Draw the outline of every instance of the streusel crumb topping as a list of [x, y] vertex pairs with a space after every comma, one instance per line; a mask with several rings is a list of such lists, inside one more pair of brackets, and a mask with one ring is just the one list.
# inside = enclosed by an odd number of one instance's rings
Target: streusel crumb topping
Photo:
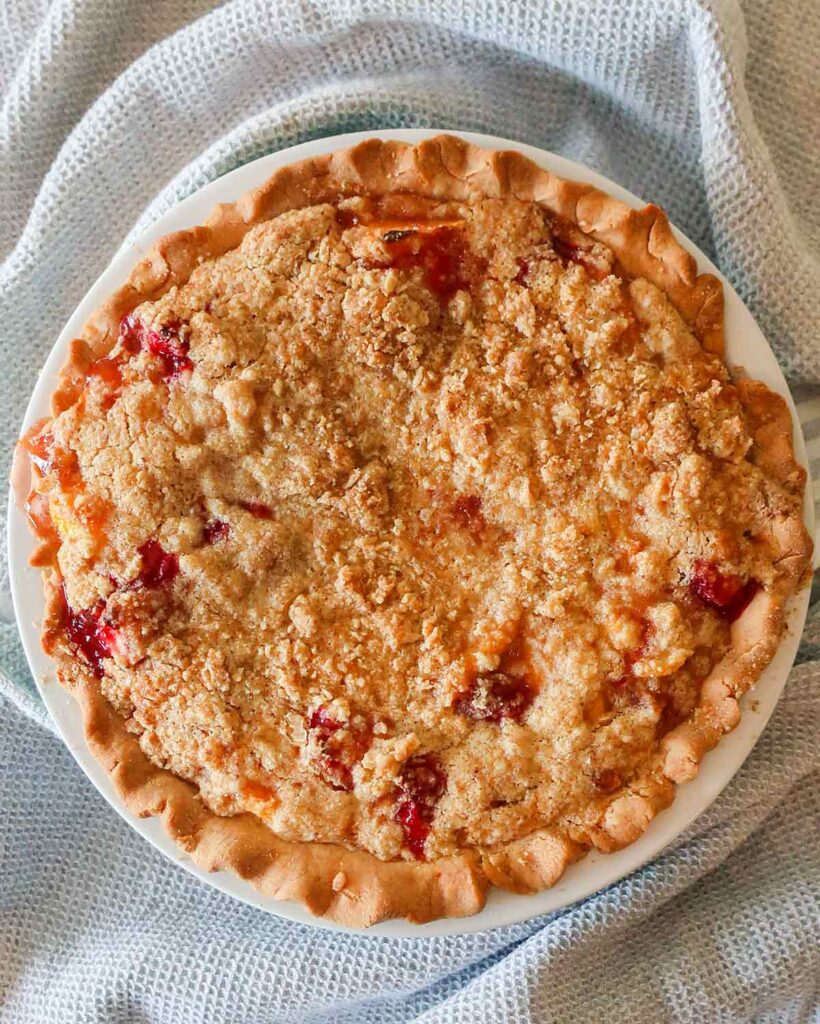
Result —
[[220, 815], [251, 810], [281, 837], [353, 845], [383, 858], [439, 858], [466, 846], [493, 846], [557, 823], [583, 843], [614, 794], [657, 762], [660, 739], [694, 711], [702, 682], [729, 646], [730, 624], [774, 575], [769, 537], [772, 516], [793, 514], [793, 499], [747, 458], [752, 442], [742, 403], [719, 357], [705, 353], [663, 293], [644, 279], [628, 280], [610, 250], [532, 203], [489, 199], [461, 205], [396, 196], [380, 202], [359, 197], [291, 212], [255, 227], [227, 255], [200, 263], [187, 284], [132, 310], [111, 353], [90, 365], [83, 395], [27, 443], [40, 473], [29, 514], [58, 541], [65, 610], [56, 643], [72, 655], [64, 674], [91, 672], [152, 761], [197, 784], [206, 803]]

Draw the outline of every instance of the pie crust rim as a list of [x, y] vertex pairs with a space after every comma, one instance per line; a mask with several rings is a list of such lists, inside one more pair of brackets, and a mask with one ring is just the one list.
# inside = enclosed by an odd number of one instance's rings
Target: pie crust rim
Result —
[[[709, 274], [698, 275], [694, 259], [675, 239], [664, 213], [652, 205], [638, 211], [588, 185], [562, 180], [516, 152], [489, 151], [450, 136], [439, 136], [416, 145], [372, 139], [347, 149], [286, 166], [234, 204], [218, 206], [202, 226], [164, 236], [134, 270], [127, 283], [96, 311], [71, 349], [51, 403], [55, 415], [77, 400], [89, 361], [105, 355], [113, 345], [121, 317], [140, 303], [184, 282], [200, 260], [233, 249], [251, 226], [289, 209], [313, 204], [338, 191], [411, 191], [453, 200], [477, 193], [537, 200], [611, 247], [629, 274], [647, 278], [665, 291], [705, 348], [720, 354], [723, 346], [723, 297], [720, 282]], [[72, 691], [81, 705], [89, 748], [109, 774], [123, 802], [135, 815], [160, 815], [169, 833], [199, 866], [211, 870], [230, 869], [271, 898], [300, 901], [311, 913], [350, 927], [362, 927], [395, 916], [416, 922], [475, 913], [482, 908], [490, 881], [520, 892], [550, 887], [584, 851], [556, 829], [541, 830], [481, 857], [473, 850], [436, 862], [383, 862], [364, 852], [324, 844], [281, 841], [251, 813], [225, 818], [208, 811], [194, 786], [151, 763], [100, 692], [91, 674]], [[633, 780], [627, 793], [617, 793], [602, 820], [599, 849], [609, 852], [635, 841], [656, 814], [673, 800], [674, 784], [692, 779], [703, 756], [740, 719], [737, 698], [756, 680], [773, 655], [782, 632], [784, 603], [805, 578], [812, 543], [798, 518], [782, 523], [778, 539], [782, 568], [776, 592], [761, 591], [732, 628], [732, 649], [704, 682], [701, 704], [692, 717], [663, 739], [664, 777]], [[806, 473], [794, 460], [791, 416], [784, 400], [756, 381], [739, 382], [755, 431], [754, 458], [791, 490], [802, 492]], [[46, 571], [46, 627], [59, 616], [56, 578]], [[47, 566], [51, 554], [41, 545], [33, 560]]]

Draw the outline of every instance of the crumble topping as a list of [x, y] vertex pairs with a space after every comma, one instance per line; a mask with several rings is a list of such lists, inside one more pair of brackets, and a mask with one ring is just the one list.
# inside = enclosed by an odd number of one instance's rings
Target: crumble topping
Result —
[[442, 857], [466, 846], [492, 846], [559, 822], [583, 843], [615, 793], [656, 762], [661, 737], [693, 711], [703, 680], [728, 647], [730, 624], [774, 577], [768, 523], [792, 512], [793, 499], [746, 458], [752, 443], [741, 401], [720, 359], [703, 351], [667, 298], [647, 280], [626, 278], [610, 250], [531, 203], [488, 199], [461, 205], [396, 196], [380, 201], [356, 198], [287, 213], [251, 229], [237, 249], [200, 265], [187, 284], [128, 314], [112, 352], [90, 364], [83, 397], [26, 442], [39, 475], [29, 515], [58, 539], [65, 608], [60, 635], [62, 675], [91, 671], [150, 759], [195, 783], [216, 813], [254, 812], [284, 839], [329, 841], [367, 849], [381, 859]]

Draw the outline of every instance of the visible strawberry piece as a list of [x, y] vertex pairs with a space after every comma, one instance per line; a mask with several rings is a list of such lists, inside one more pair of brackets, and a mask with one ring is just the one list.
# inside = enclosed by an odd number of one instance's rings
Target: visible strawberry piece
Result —
[[163, 367], [161, 377], [169, 382], [184, 372], [193, 369], [193, 363], [188, 355], [189, 341], [179, 336], [181, 328], [188, 325], [180, 319], [171, 320], [156, 331], [148, 329], [132, 312], [120, 321], [119, 340], [122, 350], [133, 355], [142, 350], [146, 350], [158, 359]]
[[581, 262], [586, 251], [578, 246], [573, 244], [559, 235], [552, 235], [552, 245], [555, 252], [563, 259], [567, 261]]
[[130, 354], [136, 354], [142, 349], [146, 332], [143, 324], [133, 312], [121, 318], [118, 337], [121, 347]]
[[203, 530], [203, 542], [208, 545], [213, 545], [225, 539], [230, 535], [231, 529], [230, 524], [224, 521], [218, 520], [213, 520], [206, 524]]
[[431, 827], [428, 818], [426, 806], [410, 800], [404, 800], [399, 803], [396, 812], [396, 819], [403, 828], [405, 839], [405, 843], [416, 858], [423, 861], [426, 842]]
[[110, 409], [121, 393], [123, 382], [122, 364], [129, 357], [139, 352], [143, 346], [145, 335], [144, 325], [132, 313], [123, 317], [120, 322], [118, 336], [120, 351], [99, 358], [92, 362], [86, 371], [87, 377], [95, 377], [102, 380], [109, 392], [101, 398], [104, 409]]
[[128, 586], [133, 589], [140, 587], [151, 589], [169, 585], [179, 572], [179, 564], [177, 555], [166, 552], [155, 539], [148, 539], [138, 550], [142, 558], [142, 567], [138, 575]]
[[696, 560], [689, 584], [690, 592], [702, 602], [730, 623], [736, 621], [748, 606], [760, 588], [760, 584], [756, 580], [750, 579], [744, 582], [741, 577], [731, 574], [724, 574], [713, 564], [704, 560]]
[[361, 758], [369, 745], [370, 736], [367, 730], [357, 723], [338, 721], [323, 704], [309, 715], [307, 723], [308, 728], [313, 734], [320, 751], [317, 761], [318, 766], [322, 775], [333, 789], [349, 792], [354, 789], [352, 769]]
[[84, 658], [97, 678], [102, 678], [104, 674], [104, 660], [111, 656], [111, 643], [114, 638], [113, 629], [100, 621], [105, 605], [102, 599], [93, 606], [79, 611], [72, 609], [68, 603], [64, 584], [61, 589], [64, 612], [64, 631], [69, 642]]
[[446, 777], [438, 757], [431, 752], [414, 756], [405, 762], [398, 780], [400, 795], [394, 818], [402, 825], [406, 845], [417, 859], [424, 860], [426, 842], [430, 832], [436, 806], [446, 788]]
[[[82, 654], [96, 676], [100, 679], [104, 674], [104, 659], [116, 653], [120, 632], [111, 621], [102, 618], [107, 603], [101, 599], [92, 607], [80, 610], [72, 609], [68, 603], [64, 583], [60, 591], [62, 602], [62, 627], [70, 644]], [[142, 559], [142, 569], [134, 579], [124, 584], [111, 580], [116, 590], [123, 591], [158, 588], [170, 584], [179, 572], [178, 556], [165, 552], [156, 540], [150, 538], [138, 549]]]
[[597, 775], [593, 777], [593, 784], [600, 790], [605, 793], [609, 793], [614, 791], [621, 787], [622, 783], [622, 779], [619, 773], [612, 769], [605, 769]]
[[109, 653], [109, 655], [113, 655], [116, 651], [120, 635], [119, 631], [112, 625], [100, 625], [97, 632], [99, 642]]
[[566, 262], [575, 262], [582, 266], [594, 280], [602, 280], [607, 274], [606, 268], [598, 265], [590, 255], [590, 249], [573, 243], [558, 234], [553, 234], [551, 239], [553, 248], [560, 258]]
[[382, 238], [388, 253], [388, 260], [372, 264], [378, 267], [403, 269], [422, 268], [425, 285], [442, 300], [448, 299], [459, 289], [468, 288], [471, 268], [476, 261], [468, 251], [462, 230], [454, 225], [420, 221], [395, 226], [383, 233]]
[[174, 320], [161, 327], [158, 332], [150, 331], [147, 338], [147, 347], [149, 352], [160, 359], [163, 366], [163, 375], [168, 381], [176, 378], [182, 373], [193, 369], [193, 363], [188, 355], [189, 347], [189, 341], [180, 337], [179, 332], [183, 324], [181, 320]]
[[316, 731], [321, 739], [324, 740], [343, 727], [344, 724], [333, 718], [331, 714], [323, 704], [313, 711], [309, 717], [308, 724], [309, 728]]
[[470, 688], [455, 701], [454, 708], [459, 714], [477, 721], [488, 721], [497, 723], [506, 718], [518, 721], [533, 701], [534, 693], [524, 677], [501, 671], [478, 673], [472, 682]]

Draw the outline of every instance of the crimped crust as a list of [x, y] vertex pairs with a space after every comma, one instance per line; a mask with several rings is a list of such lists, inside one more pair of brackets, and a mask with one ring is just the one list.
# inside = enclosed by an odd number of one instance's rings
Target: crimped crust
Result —
[[[100, 690], [100, 682], [90, 671], [79, 671], [58, 641], [64, 610], [55, 563], [59, 543], [44, 537], [32, 561], [44, 568], [47, 603], [43, 642], [62, 667], [61, 678], [82, 704], [89, 747], [109, 772], [128, 809], [142, 816], [161, 814], [171, 836], [202, 866], [213, 870], [229, 868], [273, 898], [299, 900], [313, 913], [356, 928], [399, 915], [418, 922], [480, 911], [488, 883], [526, 893], [553, 885], [591, 844], [608, 853], [634, 841], [674, 796], [674, 785], [694, 777], [701, 759], [739, 719], [738, 697], [753, 684], [773, 656], [783, 629], [785, 600], [804, 582], [812, 546], [798, 513], [806, 474], [794, 460], [791, 419], [784, 400], [756, 381], [739, 381], [736, 388], [754, 442], [747, 458], [780, 487], [790, 503], [771, 509], [765, 542], [772, 556], [773, 574], [730, 626], [728, 648], [703, 681], [698, 704], [689, 717], [664, 735], [657, 755], [640, 774], [606, 794], [592, 824], [568, 823], [430, 861], [389, 860], [331, 843], [287, 841], [276, 836], [254, 813], [219, 815], [207, 807], [195, 786], [153, 763]], [[93, 316], [74, 343], [51, 404], [55, 416], [74, 406], [82, 396], [89, 367], [115, 347], [121, 319], [143, 302], [157, 300], [186, 283], [199, 265], [237, 248], [251, 228], [287, 212], [362, 195], [379, 197], [404, 192], [439, 201], [471, 202], [486, 196], [536, 203], [613, 251], [624, 278], [631, 279], [630, 296], [637, 316], [648, 328], [663, 322], [675, 336], [678, 315], [706, 352], [723, 354], [723, 302], [721, 285], [712, 275], [698, 275], [693, 257], [676, 242], [664, 213], [653, 205], [637, 211], [587, 185], [558, 179], [515, 152], [489, 152], [447, 135], [415, 145], [371, 140], [348, 150], [285, 167], [234, 205], [217, 207], [205, 225], [162, 238], [119, 290]]]

